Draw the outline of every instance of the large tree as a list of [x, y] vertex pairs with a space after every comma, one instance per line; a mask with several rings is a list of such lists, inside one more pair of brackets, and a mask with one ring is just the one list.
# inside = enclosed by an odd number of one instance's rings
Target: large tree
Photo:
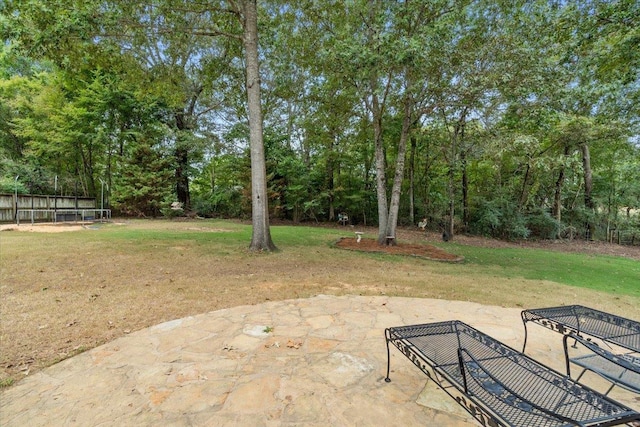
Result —
[[[170, 120], [165, 116], [166, 124], [173, 124], [175, 131], [173, 138], [166, 137], [165, 141], [174, 140], [176, 194], [187, 207], [190, 201], [188, 180], [194, 141], [198, 130], [196, 121], [199, 114], [208, 114], [215, 105], [214, 101], [199, 107], [208, 82], [215, 80], [214, 72], [224, 73], [224, 69], [211, 67], [219, 56], [226, 57], [227, 49], [207, 48], [206, 39], [212, 45], [217, 39], [241, 41], [245, 51], [244, 59], [252, 168], [252, 195], [254, 232], [250, 248], [256, 250], [271, 250], [276, 249], [270, 237], [261, 108], [257, 26], [258, 12], [256, 0], [224, 0], [203, 4], [185, 4], [181, 1], [159, 0], [148, 2], [134, 2], [114, 0], [103, 4], [87, 1], [78, 2], [73, 8], [59, 0], [11, 2], [6, 9], [9, 20], [9, 37], [15, 39], [25, 50], [40, 57], [52, 59], [69, 77], [90, 73], [100, 66], [114, 66], [140, 90], [154, 93], [163, 98], [168, 111], [172, 111]], [[129, 65], [136, 64], [132, 70], [123, 65], [125, 61]]]
[[242, 8], [237, 11], [242, 12], [243, 38], [245, 53], [247, 103], [249, 116], [250, 137], [252, 188], [252, 240], [249, 249], [271, 251], [276, 249], [270, 234], [265, 157], [263, 135], [263, 129], [258, 51], [258, 13], [256, 0], [244, 0], [241, 4]]

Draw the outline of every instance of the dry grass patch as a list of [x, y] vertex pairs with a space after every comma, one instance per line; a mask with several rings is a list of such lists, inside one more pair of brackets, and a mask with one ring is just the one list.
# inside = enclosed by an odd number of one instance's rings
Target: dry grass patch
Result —
[[[56, 362], [136, 330], [181, 317], [235, 306], [325, 294], [387, 295], [473, 301], [486, 304], [525, 307], [580, 303], [630, 316], [640, 303], [637, 298], [618, 299], [614, 296], [545, 282], [476, 275], [465, 265], [437, 263], [414, 258], [389, 257], [335, 249], [329, 244], [339, 236], [352, 235], [349, 229], [334, 229], [327, 234], [325, 245], [280, 246], [281, 251], [273, 254], [252, 254], [245, 250], [250, 240], [220, 240], [238, 232], [237, 224], [157, 221], [135, 221], [124, 225], [110, 225], [98, 230], [84, 228], [74, 233], [0, 233], [0, 309], [2, 317], [0, 324], [0, 384], [5, 386]], [[141, 239], [110, 236], [116, 228], [149, 232]], [[172, 232], [169, 238], [154, 238], [154, 232]], [[404, 238], [424, 238], [410, 230], [405, 232]]]

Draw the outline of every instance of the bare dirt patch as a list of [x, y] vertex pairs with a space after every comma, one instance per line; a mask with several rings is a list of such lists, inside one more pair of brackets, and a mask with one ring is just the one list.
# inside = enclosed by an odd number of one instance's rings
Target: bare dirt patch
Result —
[[0, 225], [0, 231], [4, 232], [11, 231], [40, 232], [38, 233], [55, 233], [64, 232], [79, 231], [87, 228], [90, 223], [85, 224], [71, 223], [39, 223], [37, 224], [6, 224]]

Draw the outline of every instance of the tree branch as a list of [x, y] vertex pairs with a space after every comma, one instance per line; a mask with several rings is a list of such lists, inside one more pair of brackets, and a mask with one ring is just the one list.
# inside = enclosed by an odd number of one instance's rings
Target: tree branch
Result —
[[231, 33], [215, 29], [216, 30], [211, 30], [207, 31], [203, 30], [193, 30], [192, 33], [193, 35], [202, 36], [208, 36], [212, 37], [223, 36], [242, 41], [243, 39], [242, 35], [238, 34]]

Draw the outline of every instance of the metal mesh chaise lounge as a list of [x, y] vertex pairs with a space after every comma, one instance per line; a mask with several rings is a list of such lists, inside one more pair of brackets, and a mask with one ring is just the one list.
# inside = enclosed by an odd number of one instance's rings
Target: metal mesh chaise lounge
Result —
[[[640, 357], [635, 353], [615, 353], [599, 345], [593, 339], [586, 339], [578, 335], [570, 334], [564, 336], [563, 343], [566, 365], [567, 375], [571, 375], [570, 365], [572, 363], [582, 368], [581, 372], [576, 379], [578, 382], [586, 372], [590, 371], [608, 380], [611, 384], [605, 394], [606, 396], [616, 385], [629, 391], [640, 394]], [[574, 340], [574, 348], [578, 342], [590, 352], [574, 357], [569, 357], [569, 349], [567, 343], [567, 339]]]
[[[570, 375], [570, 362], [583, 368], [576, 380], [580, 380], [586, 371], [591, 371], [610, 381], [611, 385], [605, 395], [616, 385], [634, 393], [640, 393], [640, 322], [579, 305], [524, 310], [521, 314], [525, 330], [525, 338], [523, 348], [524, 353], [527, 340], [527, 322], [533, 322], [564, 335], [563, 344], [565, 354], [567, 374]], [[574, 341], [573, 348], [577, 348], [577, 344], [581, 344], [582, 349], [587, 350], [586, 354], [570, 357], [567, 340]]]
[[416, 366], [465, 409], [483, 426], [553, 427], [584, 426], [611, 426], [640, 421], [640, 413], [617, 402], [545, 366], [529, 357], [460, 321], [434, 323], [386, 328], [385, 333], [388, 360], [386, 381], [390, 382], [390, 344], [394, 345]]

